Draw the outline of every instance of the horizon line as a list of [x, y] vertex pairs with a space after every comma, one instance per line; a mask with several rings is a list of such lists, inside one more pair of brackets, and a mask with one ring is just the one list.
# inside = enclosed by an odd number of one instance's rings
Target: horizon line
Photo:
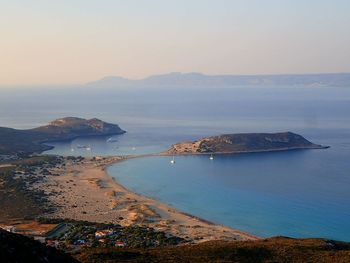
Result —
[[107, 75], [103, 77], [93, 80], [87, 82], [71, 83], [54, 83], [32, 84], [0, 84], [0, 88], [7, 88], [36, 87], [48, 87], [52, 88], [57, 87], [75, 87], [84, 86], [108, 78], [112, 78], [114, 77], [124, 79], [130, 81], [140, 81], [145, 80], [151, 77], [168, 75], [175, 74], [187, 75], [190, 74], [199, 74], [205, 76], [213, 77], [218, 76], [235, 76], [239, 77], [258, 76], [297, 76], [320, 75], [333, 75], [350, 74], [350, 71], [334, 72], [305, 73], [268, 73], [246, 74], [222, 73], [211, 74], [195, 71], [181, 72], [183, 71], [172, 71], [167, 73], [156, 73], [149, 75], [147, 75], [141, 78], [132, 78], [126, 77], [119, 75]]

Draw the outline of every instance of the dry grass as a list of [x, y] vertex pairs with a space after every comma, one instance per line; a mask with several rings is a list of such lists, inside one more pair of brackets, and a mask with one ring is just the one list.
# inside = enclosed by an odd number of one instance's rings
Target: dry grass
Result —
[[295, 239], [279, 237], [269, 239], [254, 241], [242, 241], [238, 242], [230, 241], [211, 241], [194, 245], [185, 245], [152, 249], [101, 249], [97, 250], [91, 249], [75, 255], [76, 258], [82, 262], [182, 262], [201, 262], [205, 263], [212, 262], [239, 262], [248, 263], [257, 262], [261, 263], [270, 262], [288, 262], [299, 263], [303, 262], [332, 263], [350, 262], [350, 243], [329, 241], [318, 239]]

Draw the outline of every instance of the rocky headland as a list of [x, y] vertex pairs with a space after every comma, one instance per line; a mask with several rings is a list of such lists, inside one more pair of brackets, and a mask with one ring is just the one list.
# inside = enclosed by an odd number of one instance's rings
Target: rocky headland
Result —
[[251, 133], [227, 134], [203, 138], [195, 141], [189, 141], [182, 142], [172, 145], [170, 149], [163, 154], [215, 154], [244, 153], [257, 152], [276, 151], [302, 149], [319, 149], [328, 148], [328, 146], [324, 146], [312, 143], [300, 135], [290, 132], [284, 132], [280, 133]]
[[86, 119], [74, 117], [65, 117], [52, 121], [47, 125], [32, 129], [22, 130], [0, 127], [0, 155], [11, 155], [21, 153], [28, 153], [41, 152], [52, 148], [53, 147], [43, 144], [45, 143], [54, 141], [71, 140], [78, 138], [76, 137], [97, 136], [105, 136], [126, 133], [118, 125], [105, 122], [95, 118], [91, 119]]

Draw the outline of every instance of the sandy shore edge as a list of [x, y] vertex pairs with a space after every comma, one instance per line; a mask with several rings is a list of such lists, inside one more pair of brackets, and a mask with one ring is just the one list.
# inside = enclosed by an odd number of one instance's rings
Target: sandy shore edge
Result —
[[124, 226], [133, 225], [141, 225], [149, 227], [196, 242], [212, 240], [255, 240], [259, 238], [250, 234], [221, 225], [216, 224], [180, 211], [160, 202], [133, 192], [122, 185], [109, 175], [107, 171], [108, 167], [122, 161], [134, 158], [157, 156], [162, 154], [148, 154], [150, 155], [102, 157], [92, 158], [85, 158], [84, 160], [77, 162], [73, 160], [65, 160], [65, 165], [59, 168], [55, 168], [50, 172], [61, 176], [49, 176], [35, 186], [43, 190], [48, 194], [50, 203], [56, 207], [56, 212], [44, 216], [56, 218], [66, 218], [98, 222], [118, 223]]

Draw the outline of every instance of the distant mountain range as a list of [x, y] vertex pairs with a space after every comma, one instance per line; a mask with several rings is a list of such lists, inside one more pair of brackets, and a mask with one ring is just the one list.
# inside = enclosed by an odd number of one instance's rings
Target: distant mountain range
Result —
[[207, 75], [200, 73], [183, 73], [175, 72], [167, 74], [151, 76], [140, 80], [133, 80], [116, 76], [111, 76], [86, 84], [87, 86], [96, 87], [112, 87], [135, 86], [205, 86], [209, 87], [224, 86], [254, 85], [263, 86], [319, 86], [350, 87], [350, 73], [309, 74], [298, 74], [276, 75]]

